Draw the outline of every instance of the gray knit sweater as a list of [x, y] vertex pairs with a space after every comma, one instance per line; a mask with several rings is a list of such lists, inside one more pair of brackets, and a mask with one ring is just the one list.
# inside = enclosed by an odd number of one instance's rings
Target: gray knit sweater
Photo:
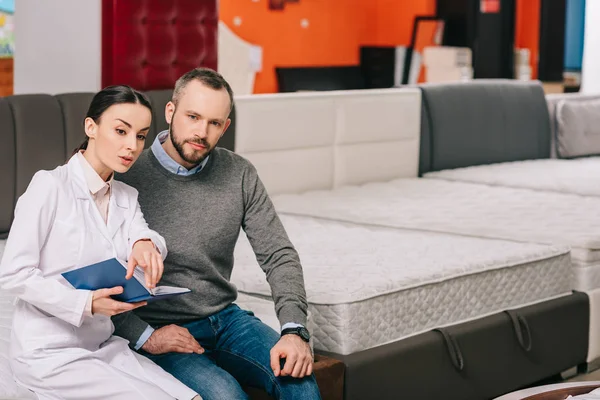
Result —
[[141, 209], [149, 226], [165, 238], [168, 250], [163, 277], [158, 284], [191, 288], [192, 292], [174, 298], [151, 303], [134, 311], [113, 318], [116, 329], [115, 334], [129, 340], [133, 346], [149, 324], [156, 326], [186, 322], [215, 314], [236, 300], [237, 291], [229, 281], [234, 263], [233, 251], [241, 229], [243, 228], [271, 287], [277, 315], [282, 325], [289, 322], [306, 324], [307, 306], [302, 270], [298, 255], [287, 235], [268, 195], [253, 166], [246, 159], [225, 149], [215, 148], [201, 172], [188, 176], [180, 176], [167, 171], [158, 161], [150, 149], [144, 151], [130, 171], [116, 178], [138, 189]]

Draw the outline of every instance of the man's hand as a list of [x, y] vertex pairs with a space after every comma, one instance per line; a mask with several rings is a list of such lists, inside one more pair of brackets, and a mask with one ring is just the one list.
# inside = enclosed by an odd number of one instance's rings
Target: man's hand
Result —
[[92, 304], [92, 314], [101, 314], [110, 317], [121, 313], [130, 311], [136, 308], [146, 305], [147, 302], [130, 303], [122, 302], [112, 299], [110, 296], [121, 294], [123, 292], [123, 288], [119, 286], [107, 289], [101, 289], [93, 291]]
[[[313, 364], [313, 358], [309, 344], [296, 335], [292, 334], [288, 334], [281, 337], [277, 344], [273, 347], [270, 353], [271, 359], [271, 367], [276, 377], [281, 376], [291, 376], [295, 378], [302, 378], [312, 374]], [[281, 357], [286, 359], [283, 369], [280, 369], [280, 361]]]
[[176, 325], [171, 324], [155, 330], [141, 348], [145, 351], [151, 354], [162, 354], [170, 352], [203, 354], [204, 350], [187, 329]]
[[162, 257], [151, 240], [138, 240], [133, 246], [131, 254], [128, 261], [126, 279], [130, 279], [133, 275], [135, 267], [138, 265], [144, 269], [145, 273], [145, 281], [147, 288], [155, 288], [162, 276], [164, 268]]

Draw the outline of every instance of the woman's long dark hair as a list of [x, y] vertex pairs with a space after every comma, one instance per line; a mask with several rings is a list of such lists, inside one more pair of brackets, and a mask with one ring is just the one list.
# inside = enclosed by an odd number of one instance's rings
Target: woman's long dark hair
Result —
[[[109, 86], [98, 92], [93, 98], [86, 115], [86, 118], [91, 118], [98, 124], [101, 117], [106, 110], [111, 106], [118, 104], [140, 104], [147, 108], [152, 112], [151, 104], [145, 95], [126, 85], [117, 85], [113, 86]], [[82, 150], [86, 150], [90, 139], [86, 136], [85, 141], [73, 151], [73, 155]]]

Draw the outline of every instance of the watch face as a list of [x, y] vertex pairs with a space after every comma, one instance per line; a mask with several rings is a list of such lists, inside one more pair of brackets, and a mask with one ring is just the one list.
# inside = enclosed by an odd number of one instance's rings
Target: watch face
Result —
[[308, 342], [310, 339], [310, 335], [307, 329], [305, 328], [301, 328], [299, 331], [301, 338]]
[[295, 328], [289, 328], [282, 331], [282, 335], [289, 334], [294, 334], [298, 336], [302, 339], [307, 342], [309, 342], [310, 338], [310, 334], [308, 330], [306, 328], [302, 327], [297, 327]]

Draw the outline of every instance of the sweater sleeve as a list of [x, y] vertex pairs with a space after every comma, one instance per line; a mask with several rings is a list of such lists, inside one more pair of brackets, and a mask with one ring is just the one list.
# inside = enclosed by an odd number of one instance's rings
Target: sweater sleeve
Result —
[[129, 341], [129, 346], [134, 348], [140, 338], [148, 328], [150, 325], [139, 317], [132, 311], [124, 313], [115, 315], [111, 318], [115, 327], [114, 335], [119, 336]]
[[254, 167], [250, 164], [245, 172], [243, 180], [244, 216], [242, 226], [255, 253], [257, 261], [265, 273], [271, 289], [276, 311], [280, 324], [293, 323], [306, 325], [307, 311], [307, 304], [302, 267], [298, 254], [290, 240], [260, 179]]

